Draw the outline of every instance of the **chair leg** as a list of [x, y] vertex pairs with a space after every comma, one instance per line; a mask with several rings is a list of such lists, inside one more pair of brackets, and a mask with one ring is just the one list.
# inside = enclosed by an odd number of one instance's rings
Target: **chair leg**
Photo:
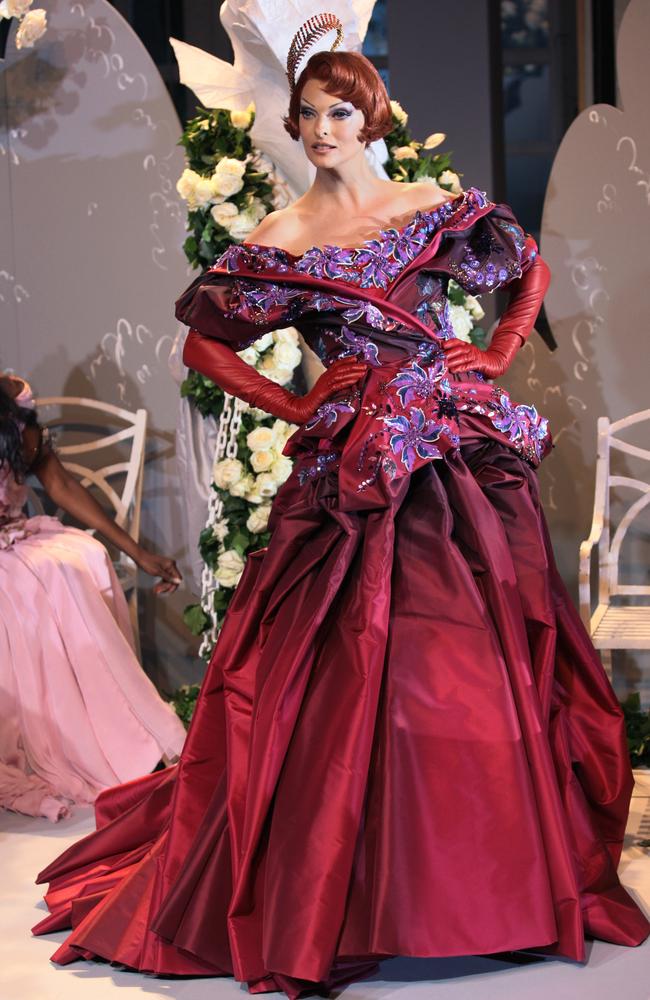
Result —
[[128, 601], [131, 624], [134, 638], [136, 655], [141, 664], [142, 663], [141, 646], [139, 628], [138, 603], [138, 589], [136, 585], [131, 589], [131, 594]]
[[612, 649], [601, 649], [600, 652], [601, 661], [602, 663], [608, 678], [611, 682], [613, 678], [612, 673]]

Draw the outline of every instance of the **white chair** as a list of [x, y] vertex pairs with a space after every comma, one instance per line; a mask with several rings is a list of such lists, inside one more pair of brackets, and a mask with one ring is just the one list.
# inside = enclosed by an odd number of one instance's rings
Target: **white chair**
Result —
[[[59, 437], [55, 444], [57, 453], [64, 467], [79, 479], [83, 487], [94, 487], [108, 500], [116, 521], [135, 541], [139, 541], [147, 412], [144, 408], [134, 412], [85, 397], [41, 397], [35, 401], [41, 424], [46, 427], [65, 430], [66, 426], [83, 427], [84, 440], [77, 443], [65, 443], [65, 438]], [[127, 596], [138, 656], [140, 652], [138, 613], [137, 565], [121, 551], [113, 564], [123, 590]], [[75, 460], [80, 456], [100, 453], [120, 446], [120, 442], [130, 442], [128, 454], [118, 462], [109, 458], [109, 463], [95, 469]], [[89, 410], [104, 417], [108, 425], [127, 425], [111, 433], [94, 434], [99, 428], [96, 420], [91, 422]], [[35, 513], [43, 513], [43, 507], [35, 492], [31, 489], [29, 502]], [[47, 410], [53, 407], [57, 407], [58, 415], [48, 417]], [[122, 477], [114, 486], [109, 480]], [[62, 410], [72, 414], [67, 420]]]
[[[627, 428], [650, 419], [650, 408], [612, 423], [605, 416], [598, 419], [598, 442], [594, 510], [590, 536], [580, 545], [579, 596], [581, 617], [590, 634], [595, 647], [600, 650], [605, 668], [611, 679], [611, 651], [615, 649], [650, 649], [650, 605], [627, 601], [623, 604], [614, 600], [619, 597], [650, 597], [650, 585], [619, 583], [619, 564], [622, 544], [629, 529], [635, 519], [650, 503], [650, 482], [623, 475], [612, 475], [610, 469], [611, 451], [615, 450], [641, 460], [650, 460], [650, 450], [621, 440], [615, 435]], [[640, 494], [629, 506], [616, 527], [610, 521], [610, 492], [622, 488], [631, 489]], [[591, 558], [594, 545], [598, 545], [598, 601], [592, 614], [591, 579]]]

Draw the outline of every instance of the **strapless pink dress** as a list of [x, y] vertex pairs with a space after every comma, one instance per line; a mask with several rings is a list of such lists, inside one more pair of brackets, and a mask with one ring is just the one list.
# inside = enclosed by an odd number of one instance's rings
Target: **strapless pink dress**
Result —
[[[0, 468], [0, 807], [57, 820], [67, 813], [72, 803], [92, 803], [101, 790], [150, 772], [164, 753], [173, 759], [181, 752], [185, 731], [173, 709], [164, 702], [136, 659], [127, 605], [108, 554], [103, 545], [86, 532], [62, 525], [55, 517], [40, 516], [26, 519], [23, 515], [26, 491], [7, 468]], [[27, 385], [17, 399], [23, 406], [31, 404], [31, 394]]]

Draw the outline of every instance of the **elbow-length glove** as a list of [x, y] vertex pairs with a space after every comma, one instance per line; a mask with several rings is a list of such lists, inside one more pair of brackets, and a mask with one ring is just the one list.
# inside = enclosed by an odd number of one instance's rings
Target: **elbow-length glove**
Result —
[[183, 361], [186, 366], [206, 376], [226, 392], [278, 418], [294, 424], [302, 424], [312, 416], [321, 404], [340, 391], [349, 388], [365, 375], [368, 365], [353, 358], [334, 362], [318, 379], [310, 391], [305, 396], [298, 396], [267, 378], [240, 358], [232, 348], [221, 342], [191, 329], [187, 337], [183, 353]]
[[473, 345], [455, 338], [442, 342], [441, 346], [445, 352], [447, 366], [451, 372], [478, 371], [491, 379], [499, 377], [507, 370], [516, 354], [531, 333], [550, 281], [550, 269], [538, 255], [528, 270], [511, 284], [511, 299], [492, 337], [488, 349], [484, 351]]

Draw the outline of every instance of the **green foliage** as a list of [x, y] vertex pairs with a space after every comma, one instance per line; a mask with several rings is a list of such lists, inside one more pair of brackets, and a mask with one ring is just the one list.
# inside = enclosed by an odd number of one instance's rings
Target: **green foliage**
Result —
[[200, 690], [200, 684], [194, 684], [192, 685], [184, 685], [177, 690], [174, 695], [171, 704], [187, 730], [192, 718]]
[[638, 691], [629, 695], [622, 704], [626, 727], [628, 747], [631, 761], [633, 767], [650, 766], [650, 711], [644, 712], [641, 708], [640, 696]]
[[210, 620], [202, 609], [200, 604], [193, 604], [185, 607], [183, 614], [183, 620], [185, 625], [193, 635], [200, 635], [210, 627]]
[[[273, 207], [272, 196], [273, 190], [266, 171], [256, 167], [249, 131], [250, 125], [246, 129], [233, 126], [230, 112], [224, 109], [207, 109], [198, 107], [196, 116], [188, 124], [179, 142], [185, 149], [188, 168], [203, 176], [211, 177], [217, 164], [224, 156], [241, 160], [250, 156], [254, 157], [247, 163], [242, 189], [228, 199], [241, 211], [249, 204], [252, 198], [260, 198], [268, 213]], [[205, 269], [234, 241], [226, 229], [217, 223], [211, 215], [211, 205], [188, 210], [188, 227], [190, 234], [184, 242], [184, 252], [192, 267]]]
[[181, 385], [180, 393], [183, 398], [189, 398], [193, 404], [203, 417], [212, 416], [218, 419], [223, 409], [224, 395], [223, 391], [205, 376], [194, 371], [189, 371], [188, 376]]

